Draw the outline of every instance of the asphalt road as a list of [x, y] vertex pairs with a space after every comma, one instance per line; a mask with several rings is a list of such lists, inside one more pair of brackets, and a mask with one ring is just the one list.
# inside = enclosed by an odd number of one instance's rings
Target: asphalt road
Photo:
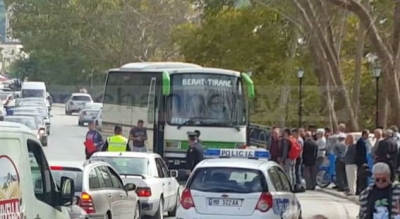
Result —
[[[83, 143], [87, 129], [86, 127], [79, 127], [77, 115], [67, 116], [64, 113], [64, 108], [54, 106], [52, 113], [52, 121], [51, 134], [49, 137], [49, 144], [44, 149], [48, 160], [53, 161], [83, 161], [85, 160]], [[316, 214], [322, 214], [330, 219], [334, 219], [338, 218], [343, 219], [355, 219], [358, 212], [359, 206], [347, 200], [339, 198], [320, 192], [307, 192], [305, 193], [298, 194], [303, 210], [303, 218], [306, 219], [311, 217]]]

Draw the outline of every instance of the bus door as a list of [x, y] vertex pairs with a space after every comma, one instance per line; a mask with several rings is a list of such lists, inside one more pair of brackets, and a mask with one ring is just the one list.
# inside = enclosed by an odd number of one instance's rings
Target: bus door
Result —
[[148, 99], [147, 104], [148, 102], [147, 109], [147, 118], [145, 118], [145, 123], [147, 130], [147, 146], [149, 150], [153, 151], [155, 147], [155, 145], [154, 145], [156, 142], [154, 138], [155, 134], [154, 134], [156, 129], [158, 114], [156, 107], [156, 96], [157, 98], [156, 91], [156, 84], [157, 80], [156, 77], [152, 77], [149, 88], [148, 95]]

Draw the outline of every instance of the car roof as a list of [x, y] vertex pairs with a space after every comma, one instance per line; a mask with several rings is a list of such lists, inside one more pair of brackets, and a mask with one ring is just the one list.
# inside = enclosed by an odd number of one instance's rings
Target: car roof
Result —
[[123, 157], [142, 158], [147, 158], [149, 159], [160, 158], [162, 157], [158, 154], [149, 152], [97, 152], [92, 156], [95, 157]]
[[24, 125], [18, 123], [3, 121], [1, 121], [0, 124], [0, 133], [10, 133], [27, 134], [32, 135], [32, 130], [28, 127]]
[[12, 118], [25, 119], [29, 119], [34, 120], [34, 118], [29, 116], [17, 116], [19, 115], [15, 116], [14, 115], [12, 116], [6, 116], [5, 119], [8, 118]]
[[64, 167], [77, 168], [83, 170], [84, 168], [84, 161], [78, 162], [80, 161], [49, 161], [49, 165], [52, 166], [59, 166]]
[[91, 95], [86, 93], [74, 93], [70, 96], [86, 96], [91, 97]]
[[237, 158], [220, 158], [216, 159], [206, 159], [196, 165], [196, 169], [198, 168], [219, 167], [233, 167], [251, 169], [260, 169], [261, 164], [262, 165], [267, 165], [268, 167], [277, 165], [276, 164], [276, 163], [272, 161], [269, 161], [265, 159], [257, 159]]

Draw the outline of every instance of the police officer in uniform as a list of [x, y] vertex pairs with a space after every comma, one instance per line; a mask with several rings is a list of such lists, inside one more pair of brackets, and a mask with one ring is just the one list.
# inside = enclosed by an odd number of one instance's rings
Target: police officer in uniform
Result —
[[114, 136], [108, 137], [102, 149], [102, 151], [117, 152], [121, 152], [130, 151], [130, 148], [128, 143], [128, 139], [123, 136], [122, 135], [122, 127], [117, 125], [117, 126], [114, 127]]
[[198, 135], [196, 132], [187, 132], [188, 136], [189, 144], [189, 148], [187, 152], [186, 159], [187, 168], [190, 172], [194, 169], [196, 165], [204, 159], [204, 150], [202, 145], [197, 141]]

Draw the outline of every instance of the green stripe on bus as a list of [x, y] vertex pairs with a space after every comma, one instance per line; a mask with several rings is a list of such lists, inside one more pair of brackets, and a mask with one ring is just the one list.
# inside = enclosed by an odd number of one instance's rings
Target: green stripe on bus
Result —
[[[237, 144], [238, 143], [232, 142], [220, 142], [206, 141], [202, 141], [201, 143], [205, 149], [210, 148], [218, 148], [231, 149], [235, 149]], [[189, 142], [187, 141], [181, 141], [181, 149], [186, 149], [186, 151], [189, 147]]]

